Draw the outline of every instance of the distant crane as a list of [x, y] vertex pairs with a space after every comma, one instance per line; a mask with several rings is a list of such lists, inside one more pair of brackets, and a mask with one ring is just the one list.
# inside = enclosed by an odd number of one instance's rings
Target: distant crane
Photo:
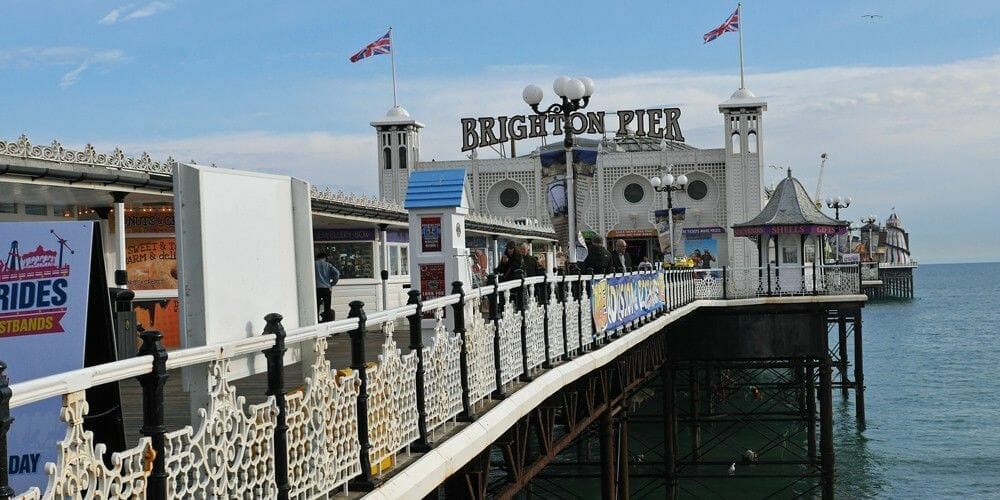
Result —
[[817, 185], [814, 198], [816, 208], [821, 210], [822, 201], [820, 197], [823, 178], [823, 174], [826, 160], [828, 159], [827, 153], [822, 153], [820, 156], [821, 160], [819, 168], [819, 173]]

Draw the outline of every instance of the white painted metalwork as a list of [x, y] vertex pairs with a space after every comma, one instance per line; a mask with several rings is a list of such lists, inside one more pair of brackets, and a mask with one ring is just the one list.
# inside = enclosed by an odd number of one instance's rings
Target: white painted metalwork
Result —
[[94, 444], [92, 432], [83, 430], [84, 417], [90, 412], [84, 390], [64, 395], [60, 418], [67, 426], [66, 436], [58, 444], [57, 463], [47, 463], [44, 468], [49, 479], [44, 494], [36, 486], [14, 498], [27, 500], [65, 498], [96, 499], [145, 498], [145, 485], [152, 466], [153, 452], [149, 438], [141, 438], [137, 446], [123, 452], [111, 454], [111, 468], [106, 467], [102, 458], [106, 448], [104, 444]]
[[[591, 300], [586, 290], [582, 290], [579, 305], [581, 318], [580, 322], [581, 336], [583, 343], [582, 347], [587, 348], [592, 345], [595, 341], [592, 310]], [[579, 286], [583, 287], [587, 286], [586, 281], [581, 281]]]
[[856, 264], [843, 264], [839, 265], [823, 265], [820, 274], [820, 287], [823, 293], [827, 295], [844, 295], [857, 294], [861, 293], [860, 286], [860, 267]]
[[751, 267], [749, 268], [728, 268], [726, 271], [727, 275], [726, 290], [727, 298], [743, 298], [760, 296], [767, 294], [767, 267]]
[[287, 409], [288, 465], [290, 489], [289, 498], [296, 499], [325, 498], [329, 493], [346, 484], [349, 479], [360, 473], [360, 450], [356, 407], [360, 384], [357, 374], [338, 375], [326, 357], [328, 344], [326, 338], [317, 338], [313, 343], [314, 362], [311, 368], [312, 377], [305, 377], [304, 390], [291, 393], [287, 397]]
[[548, 327], [549, 353], [550, 359], [556, 359], [564, 354], [564, 345], [562, 335], [562, 322], [563, 304], [557, 300], [556, 287], [553, 283], [549, 288], [547, 319]]
[[529, 370], [533, 370], [541, 366], [545, 360], [545, 343], [544, 339], [545, 329], [545, 311], [543, 306], [539, 305], [535, 297], [534, 285], [526, 285], [525, 290], [526, 295], [525, 302], [527, 305], [525, 312], [526, 330], [526, 342], [528, 350], [527, 355], [528, 356], [527, 365]]
[[481, 310], [482, 302], [480, 296], [470, 297], [466, 304], [466, 323], [467, 358], [469, 366], [469, 396], [470, 404], [475, 404], [489, 396], [496, 389], [495, 370], [495, 362], [493, 346], [493, 341], [495, 329], [493, 322], [484, 317]]
[[459, 335], [447, 331], [444, 320], [444, 309], [438, 309], [434, 311], [436, 323], [432, 346], [424, 348], [424, 373], [426, 420], [428, 432], [432, 432], [462, 411], [460, 367], [460, 359], [461, 339]]
[[199, 409], [201, 423], [196, 433], [191, 426], [165, 434], [165, 463], [168, 476], [168, 498], [273, 498], [277, 494], [274, 470], [274, 432], [278, 410], [274, 397], [270, 397], [263, 403], [247, 406], [248, 413], [244, 413], [245, 397], [236, 395], [235, 389], [228, 381], [229, 360], [222, 359], [209, 364], [209, 401], [207, 409]]
[[567, 350], [572, 354], [578, 353], [581, 346], [579, 331], [580, 333], [578, 315], [580, 311], [580, 303], [571, 297], [570, 285], [567, 281], [566, 288], [567, 299], [564, 304], [566, 323]]
[[515, 308], [509, 296], [505, 304], [502, 317], [499, 321], [500, 339], [500, 352], [501, 384], [505, 384], [515, 379], [523, 373], [522, 358], [522, 349], [520, 339], [522, 313]]
[[723, 280], [721, 274], [721, 270], [707, 270], [699, 272], [695, 277], [695, 299], [719, 299], [723, 298]]
[[415, 382], [417, 369], [416, 350], [403, 356], [393, 337], [394, 325], [391, 321], [382, 324], [382, 332], [385, 337], [378, 363], [367, 367], [369, 404], [368, 421], [370, 450], [369, 455], [371, 463], [381, 472], [381, 464], [387, 459], [391, 458], [419, 437]]
[[17, 141], [6, 141], [0, 140], [0, 154], [25, 159], [34, 159], [96, 167], [112, 168], [164, 174], [171, 174], [177, 163], [173, 158], [168, 158], [164, 163], [153, 161], [147, 153], [143, 152], [139, 158], [126, 157], [121, 149], [117, 148], [110, 154], [98, 153], [91, 144], [87, 144], [83, 151], [66, 149], [57, 141], [53, 141], [50, 146], [32, 145], [25, 135], [21, 135]]

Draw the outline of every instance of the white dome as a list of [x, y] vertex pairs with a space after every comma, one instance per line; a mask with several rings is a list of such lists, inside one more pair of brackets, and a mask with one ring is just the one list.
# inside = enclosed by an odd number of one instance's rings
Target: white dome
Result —
[[732, 94], [731, 99], [736, 99], [757, 98], [749, 89], [744, 88], [740, 88]]
[[386, 114], [385, 118], [410, 118], [410, 114], [402, 107], [397, 105], [390, 109]]

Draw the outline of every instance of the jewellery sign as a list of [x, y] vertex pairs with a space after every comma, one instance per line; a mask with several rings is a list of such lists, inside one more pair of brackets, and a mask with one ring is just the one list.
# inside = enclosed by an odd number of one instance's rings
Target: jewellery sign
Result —
[[660, 272], [605, 278], [592, 281], [592, 309], [596, 330], [600, 332], [615, 330], [644, 315], [658, 310], [665, 304], [666, 296], [664, 282]]
[[[7, 374], [12, 384], [77, 369], [83, 368], [91, 257], [94, 225], [90, 222], [40, 222], [36, 223], [0, 223], [1, 243], [8, 251], [0, 262], [0, 358], [8, 364]], [[56, 461], [57, 443], [67, 432], [59, 420], [61, 401], [58, 397], [11, 409], [16, 423], [10, 428], [8, 456], [2, 457], [9, 470], [11, 485], [15, 491], [22, 492], [33, 486], [45, 487], [44, 464]]]

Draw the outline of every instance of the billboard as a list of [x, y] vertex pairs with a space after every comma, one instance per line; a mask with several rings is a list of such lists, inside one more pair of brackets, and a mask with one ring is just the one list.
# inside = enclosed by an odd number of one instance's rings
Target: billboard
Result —
[[[0, 263], [0, 358], [8, 364], [7, 373], [11, 384], [77, 369], [83, 368], [94, 224], [90, 222], [25, 222], [21, 223], [0, 223], [0, 243], [6, 252]], [[57, 460], [57, 442], [65, 436], [65, 426], [59, 421], [61, 398], [56, 397], [12, 409], [15, 424], [10, 428], [8, 448], [9, 457], [2, 457], [9, 470], [11, 486], [21, 493], [33, 486], [44, 488], [47, 481], [43, 465]]]
[[659, 310], [666, 302], [666, 293], [662, 272], [602, 278], [591, 282], [592, 287], [591, 304], [596, 331], [601, 332], [615, 330], [644, 315]]

